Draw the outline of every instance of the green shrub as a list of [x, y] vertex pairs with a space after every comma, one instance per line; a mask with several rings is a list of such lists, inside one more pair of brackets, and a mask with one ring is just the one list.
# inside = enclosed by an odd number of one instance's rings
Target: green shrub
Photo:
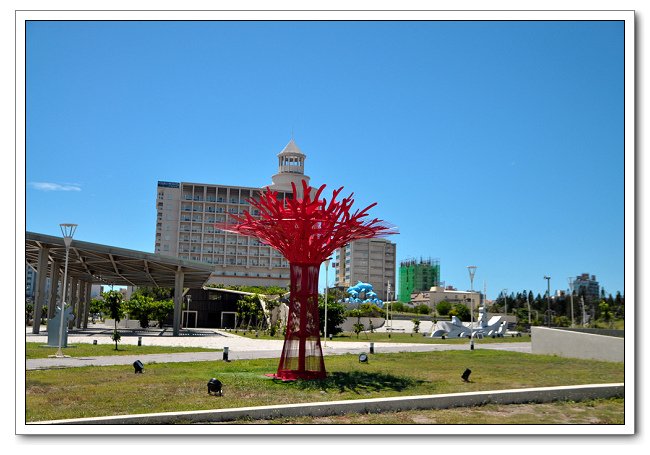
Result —
[[428, 315], [430, 312], [430, 308], [428, 305], [424, 304], [421, 304], [415, 307], [415, 311], [417, 314]]
[[439, 302], [435, 307], [436, 312], [441, 316], [445, 316], [449, 315], [451, 310], [452, 310], [452, 306], [449, 302], [442, 300], [444, 301]]

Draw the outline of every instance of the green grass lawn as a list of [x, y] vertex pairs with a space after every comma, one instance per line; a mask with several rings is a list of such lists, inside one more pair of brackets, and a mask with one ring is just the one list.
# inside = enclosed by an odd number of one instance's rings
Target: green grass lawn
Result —
[[[440, 338], [433, 338], [419, 334], [402, 333], [400, 332], [389, 334], [385, 332], [363, 332], [359, 334], [359, 338], [354, 332], [344, 332], [332, 337], [333, 342], [339, 341], [380, 342], [403, 343], [436, 344], [461, 344], [465, 343], [469, 345], [469, 338], [447, 338], [443, 340]], [[527, 334], [522, 334], [521, 338], [508, 336], [500, 338], [496, 338], [486, 337], [481, 339], [475, 338], [475, 346], [484, 343], [531, 342], [531, 337]], [[253, 339], [267, 339], [282, 340], [285, 338], [280, 334], [272, 337], [261, 332], [247, 331], [238, 330], [237, 332], [231, 329], [230, 333]], [[321, 338], [321, 344], [325, 340]]]
[[[624, 382], [623, 363], [602, 362], [490, 350], [462, 351], [388, 354], [372, 354], [367, 364], [359, 363], [356, 354], [326, 357], [327, 379], [316, 381], [283, 382], [264, 376], [277, 370], [278, 359], [225, 362], [164, 363], [145, 365], [145, 374], [134, 374], [132, 366], [89, 367], [26, 371], [26, 421], [52, 420], [96, 416], [198, 410], [294, 403], [448, 393], [514, 388]], [[208, 396], [207, 381], [214, 376], [224, 383], [224, 397]], [[462, 383], [460, 376], [466, 367], [472, 369], [471, 383]]]
[[[156, 354], [165, 353], [195, 352], [216, 351], [221, 351], [221, 349], [213, 349], [189, 347], [144, 346], [131, 345], [118, 343], [118, 349], [116, 352], [114, 344], [106, 345], [98, 344], [98, 345], [78, 343], [62, 349], [64, 354], [73, 357], [91, 357], [121, 355]], [[26, 359], [46, 358], [50, 355], [54, 355], [59, 348], [45, 346], [41, 343], [26, 342]]]

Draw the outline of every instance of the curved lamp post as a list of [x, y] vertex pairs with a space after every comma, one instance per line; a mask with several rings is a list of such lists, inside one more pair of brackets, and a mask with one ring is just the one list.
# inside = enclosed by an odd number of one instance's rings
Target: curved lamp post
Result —
[[58, 350], [54, 357], [65, 357], [62, 351], [62, 342], [64, 330], [65, 310], [65, 303], [67, 292], [67, 275], [69, 251], [71, 245], [72, 239], [77, 227], [77, 224], [63, 223], [65, 224], [60, 224], [66, 250], [64, 273], [63, 291], [60, 315], [60, 321], [58, 345]]

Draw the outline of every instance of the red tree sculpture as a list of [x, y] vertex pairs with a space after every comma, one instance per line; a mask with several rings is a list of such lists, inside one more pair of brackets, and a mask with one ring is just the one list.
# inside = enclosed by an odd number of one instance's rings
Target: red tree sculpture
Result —
[[259, 217], [253, 217], [247, 210], [242, 217], [230, 215], [237, 223], [216, 226], [220, 229], [255, 237], [278, 250], [290, 263], [290, 301], [284, 345], [278, 369], [274, 377], [285, 380], [326, 378], [326, 374], [320, 341], [318, 302], [318, 282], [320, 265], [337, 249], [354, 240], [383, 236], [398, 233], [378, 218], [366, 221], [367, 213], [376, 203], [351, 213], [353, 194], [339, 201], [335, 200], [343, 188], [334, 191], [329, 203], [320, 197], [326, 185], [322, 185], [312, 196], [313, 189], [303, 180], [303, 197], [299, 199], [295, 184], [292, 183], [293, 199], [278, 199], [278, 193], [267, 188], [261, 192], [258, 199], [248, 199], [249, 204], [259, 211]]

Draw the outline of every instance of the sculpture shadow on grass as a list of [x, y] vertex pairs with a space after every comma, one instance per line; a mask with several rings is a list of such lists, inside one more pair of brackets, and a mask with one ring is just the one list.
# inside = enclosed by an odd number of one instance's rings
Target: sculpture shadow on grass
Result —
[[375, 372], [367, 372], [355, 371], [353, 372], [330, 372], [325, 379], [315, 380], [301, 380], [290, 383], [295, 387], [304, 390], [316, 390], [346, 392], [352, 392], [358, 394], [371, 392], [392, 391], [402, 391], [420, 384], [424, 383], [425, 381], [418, 380]]

